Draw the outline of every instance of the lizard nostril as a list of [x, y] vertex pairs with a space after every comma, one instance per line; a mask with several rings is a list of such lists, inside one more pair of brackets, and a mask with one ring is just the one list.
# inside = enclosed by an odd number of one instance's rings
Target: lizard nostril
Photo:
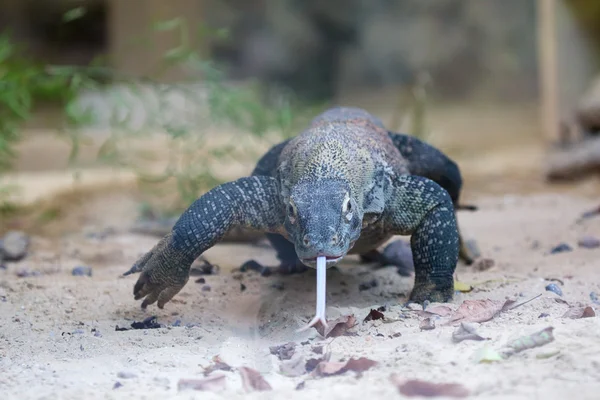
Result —
[[310, 243], [310, 239], [307, 234], [303, 238], [303, 242], [305, 246], [308, 246]]
[[337, 234], [336, 234], [331, 238], [331, 242], [333, 245], [337, 244], [338, 240], [339, 239]]

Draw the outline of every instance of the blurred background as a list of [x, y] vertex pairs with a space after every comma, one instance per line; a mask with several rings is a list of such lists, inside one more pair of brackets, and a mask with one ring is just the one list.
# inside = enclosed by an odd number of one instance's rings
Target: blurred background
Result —
[[[52, 232], [80, 229], [81, 224], [125, 224], [135, 219], [178, 214], [204, 191], [219, 183], [249, 173], [261, 154], [274, 144], [298, 133], [313, 116], [331, 105], [361, 106], [383, 120], [391, 130], [417, 135], [440, 148], [459, 162], [465, 177], [465, 197], [566, 190], [597, 196], [596, 180], [587, 178], [559, 185], [551, 183], [549, 170], [558, 164], [568, 169], [583, 156], [573, 156], [573, 144], [594, 136], [600, 90], [593, 91], [600, 45], [600, 2], [587, 0], [162, 0], [3, 0], [0, 6], [0, 190], [2, 228]], [[598, 161], [598, 152], [584, 157]]]

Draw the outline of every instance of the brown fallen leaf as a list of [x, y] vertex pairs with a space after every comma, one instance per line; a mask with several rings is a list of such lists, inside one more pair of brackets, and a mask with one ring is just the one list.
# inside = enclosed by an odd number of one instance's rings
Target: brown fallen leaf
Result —
[[328, 327], [326, 329], [320, 321], [313, 326], [321, 336], [326, 337], [337, 337], [346, 334], [347, 330], [353, 327], [356, 322], [356, 318], [352, 315], [348, 315], [346, 316], [342, 316], [328, 323]]
[[433, 318], [430, 317], [423, 320], [422, 320], [419, 327], [421, 331], [426, 330], [431, 330], [435, 329], [435, 322]]
[[217, 392], [226, 388], [225, 375], [217, 374], [210, 377], [202, 379], [180, 379], [177, 386], [179, 391], [188, 389], [200, 391], [208, 391]]
[[450, 316], [454, 311], [451, 307], [443, 305], [440, 305], [436, 306], [432, 306], [428, 307], [424, 310], [420, 310], [416, 312], [419, 316], [426, 317], [436, 316], [445, 317]]
[[474, 325], [465, 322], [461, 322], [460, 326], [453, 332], [452, 337], [453, 341], [456, 343], [466, 340], [473, 340], [478, 341], [489, 340], [489, 338], [485, 338], [481, 336], [477, 333]]
[[364, 357], [356, 359], [352, 358], [345, 362], [335, 362], [321, 361], [316, 367], [313, 372], [314, 375], [323, 377], [324, 376], [329, 376], [341, 374], [347, 371], [351, 371], [361, 373], [378, 364], [377, 362]]
[[453, 314], [447, 324], [451, 324], [456, 325], [461, 322], [485, 322], [492, 319], [501, 312], [512, 309], [516, 302], [513, 300], [502, 301], [486, 299], [481, 299], [479, 300], [465, 300]]
[[596, 314], [593, 308], [589, 306], [584, 307], [582, 306], [571, 306], [565, 313], [562, 317], [563, 318], [575, 319], [595, 317]]
[[391, 382], [395, 385], [401, 394], [408, 397], [437, 397], [441, 396], [448, 397], [461, 398], [469, 396], [470, 392], [467, 388], [460, 384], [454, 383], [433, 383], [417, 379], [409, 379], [407, 380], [400, 377], [399, 374], [392, 374], [390, 377]]
[[271, 386], [258, 371], [255, 370], [248, 367], [239, 367], [238, 369], [241, 375], [242, 379], [243, 386], [246, 392], [259, 391], [267, 391], [272, 390]]
[[363, 321], [364, 322], [366, 322], [374, 320], [384, 319], [384, 315], [381, 311], [373, 309], [371, 309], [368, 315], [367, 315]]
[[208, 367], [204, 368], [204, 373], [203, 371], [204, 376], [208, 376], [211, 372], [218, 370], [227, 371], [231, 371], [234, 369], [222, 360], [219, 355], [215, 355], [212, 359], [213, 364], [209, 365]]
[[291, 359], [295, 352], [296, 343], [290, 342], [282, 345], [274, 346], [269, 347], [270, 353], [277, 356], [281, 361]]

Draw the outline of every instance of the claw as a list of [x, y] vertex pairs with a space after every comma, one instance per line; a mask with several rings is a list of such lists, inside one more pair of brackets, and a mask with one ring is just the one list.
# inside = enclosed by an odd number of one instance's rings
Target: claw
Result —
[[316, 308], [315, 317], [307, 324], [296, 331], [299, 332], [305, 331], [309, 329], [319, 322], [326, 328], [327, 327], [326, 314], [325, 309], [326, 311], [326, 257], [322, 256], [317, 258], [317, 291]]

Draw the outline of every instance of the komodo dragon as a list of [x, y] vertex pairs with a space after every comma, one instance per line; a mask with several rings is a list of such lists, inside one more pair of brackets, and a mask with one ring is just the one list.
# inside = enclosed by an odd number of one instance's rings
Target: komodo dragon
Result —
[[233, 228], [242, 227], [264, 232], [276, 250], [283, 269], [288, 270], [305, 266], [315, 268], [317, 257], [325, 257], [328, 269], [349, 253], [367, 256], [394, 235], [410, 235], [416, 279], [409, 299], [414, 302], [433, 301], [445, 302], [452, 299], [454, 287], [453, 277], [460, 251], [465, 259], [469, 258], [462, 246], [455, 216], [462, 184], [461, 174], [457, 165], [437, 149], [411, 136], [388, 132], [380, 120], [361, 109], [337, 106], [316, 117], [300, 135], [274, 146], [261, 158], [251, 176], [220, 185], [202, 195], [183, 213], [169, 233], [135, 263], [125, 275], [141, 272], [133, 290], [136, 301], [143, 298], [142, 309], [155, 302], [162, 309], [187, 283], [192, 262], [219, 241]]

